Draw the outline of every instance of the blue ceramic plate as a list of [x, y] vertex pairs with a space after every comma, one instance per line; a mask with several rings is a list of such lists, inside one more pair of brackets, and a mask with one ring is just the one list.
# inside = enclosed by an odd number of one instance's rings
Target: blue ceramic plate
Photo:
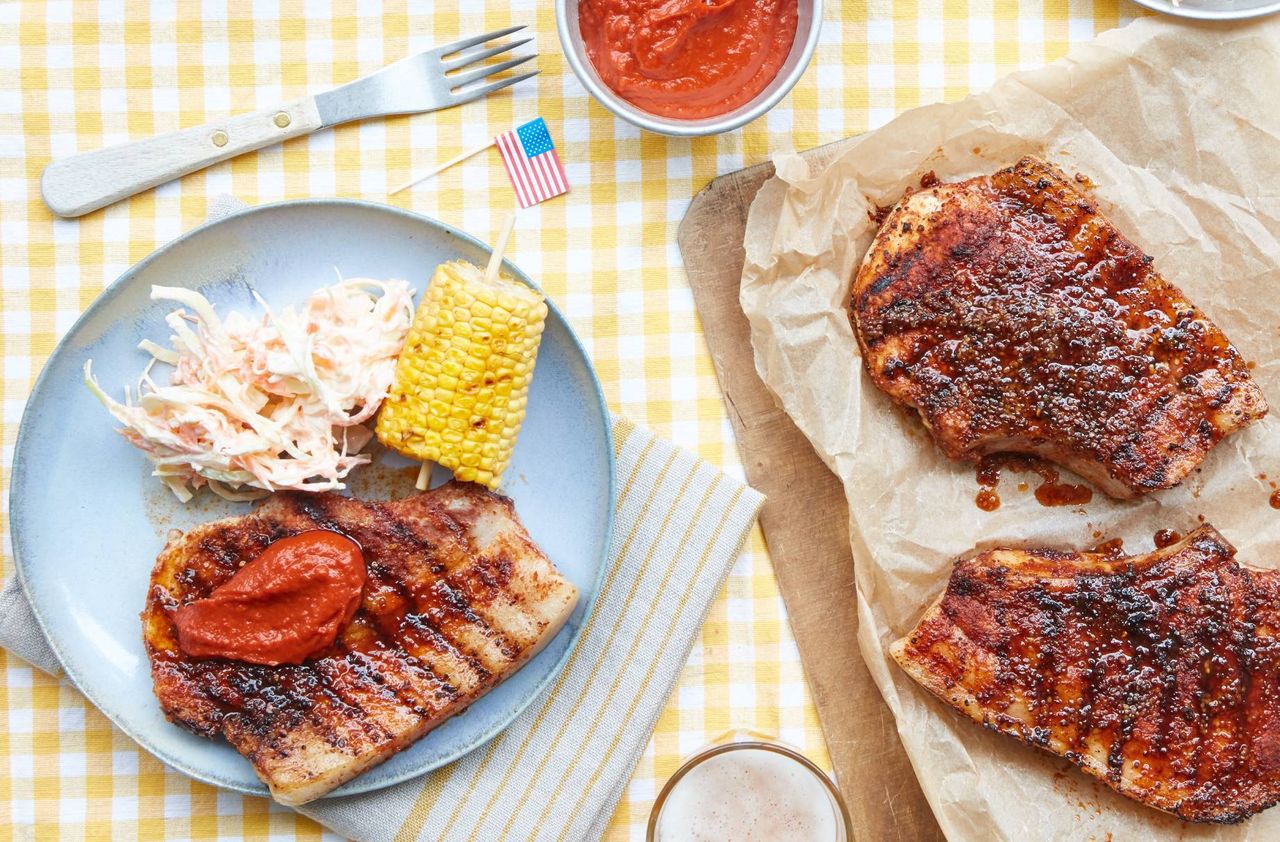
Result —
[[[151, 475], [148, 461], [115, 431], [118, 426], [82, 383], [81, 368], [88, 357], [107, 393], [118, 395], [136, 379], [148, 357], [135, 347], [143, 337], [166, 343], [170, 332], [162, 318], [174, 305], [148, 299], [152, 284], [185, 286], [201, 290], [220, 311], [257, 312], [250, 290], [257, 289], [272, 307], [298, 302], [337, 277], [405, 278], [420, 294], [438, 263], [460, 257], [483, 266], [489, 251], [481, 243], [437, 221], [389, 207], [353, 201], [325, 200], [262, 205], [204, 225], [159, 250], [124, 274], [93, 303], [55, 350], [32, 392], [18, 436], [10, 497], [11, 529], [18, 574], [46, 635], [76, 686], [124, 731], [167, 764], [205, 782], [248, 793], [267, 794], [248, 763], [226, 744], [200, 738], [166, 721], [153, 695], [139, 618], [151, 569], [169, 531], [248, 511], [250, 505], [228, 503], [206, 492], [183, 506]], [[608, 546], [615, 493], [610, 424], [603, 396], [586, 354], [553, 304], [530, 391], [528, 414], [503, 486], [533, 537], [581, 592], [579, 605], [565, 628], [535, 659], [468, 709], [398, 755], [332, 793], [342, 795], [374, 790], [438, 768], [491, 739], [533, 701], [563, 666], [597, 594]], [[368, 498], [398, 497], [411, 491], [413, 470], [408, 461], [382, 450], [375, 463], [353, 473], [352, 492]], [[529, 283], [510, 263], [505, 270]]]

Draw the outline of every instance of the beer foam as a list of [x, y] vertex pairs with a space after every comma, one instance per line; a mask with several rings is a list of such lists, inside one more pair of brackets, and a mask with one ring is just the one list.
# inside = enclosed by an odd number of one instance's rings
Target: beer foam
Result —
[[764, 749], [743, 748], [715, 755], [694, 766], [674, 785], [662, 807], [656, 827], [658, 842], [841, 842], [844, 838], [838, 810], [824, 784], [807, 768], [786, 755]]

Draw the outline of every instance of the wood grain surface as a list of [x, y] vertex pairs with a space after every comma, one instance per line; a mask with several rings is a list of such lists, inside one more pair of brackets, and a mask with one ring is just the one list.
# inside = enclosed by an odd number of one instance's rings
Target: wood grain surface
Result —
[[[775, 400], [755, 371], [747, 320], [739, 305], [740, 275], [744, 260], [743, 237], [749, 205], [762, 183], [774, 173], [770, 163], [718, 177], [694, 199], [679, 228], [678, 241], [707, 342], [723, 392], [749, 483], [768, 496], [760, 520], [840, 787], [847, 802], [858, 840], [915, 842], [943, 839], [898, 738], [893, 720], [858, 652], [853, 564], [849, 544], [846, 501], [840, 484]], [[826, 163], [848, 143], [842, 141], [804, 153], [811, 163]]]

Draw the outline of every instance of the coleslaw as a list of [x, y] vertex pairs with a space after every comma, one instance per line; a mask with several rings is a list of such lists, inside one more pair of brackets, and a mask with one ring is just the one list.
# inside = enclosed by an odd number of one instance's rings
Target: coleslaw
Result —
[[[354, 468], [371, 460], [360, 452], [373, 435], [364, 424], [374, 417], [391, 384], [397, 359], [413, 317], [413, 292], [405, 281], [350, 279], [316, 291], [299, 308], [287, 307], [274, 314], [257, 292], [253, 294], [265, 314], [256, 320], [234, 311], [221, 320], [206, 297], [192, 290], [154, 285], [150, 297], [183, 305], [165, 318], [173, 333], [170, 348], [145, 339], [138, 347], [153, 357], [140, 376], [135, 392], [126, 387], [124, 403], [106, 395], [92, 373], [92, 359], [84, 363], [85, 384], [123, 426], [120, 432], [155, 464], [154, 472], [184, 503], [204, 484], [224, 498], [237, 501], [257, 499], [277, 490], [322, 491], [344, 489], [343, 479]], [[158, 385], [150, 375], [156, 361], [173, 366], [169, 385]]]

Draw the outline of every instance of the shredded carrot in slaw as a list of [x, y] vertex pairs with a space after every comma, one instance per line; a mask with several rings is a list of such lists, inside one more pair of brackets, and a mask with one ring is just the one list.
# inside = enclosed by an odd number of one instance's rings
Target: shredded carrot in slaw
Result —
[[[275, 490], [326, 491], [346, 488], [343, 480], [352, 469], [370, 460], [360, 452], [373, 435], [364, 424], [374, 417], [391, 384], [397, 359], [413, 317], [412, 291], [406, 282], [350, 279], [316, 291], [298, 308], [286, 307], [276, 314], [254, 293], [265, 314], [258, 321], [233, 311], [223, 321], [205, 297], [190, 289], [154, 286], [150, 297], [183, 305], [166, 317], [172, 349], [145, 339], [138, 347], [153, 356], [138, 381], [136, 401], [128, 388], [123, 404], [106, 394], [93, 376], [90, 359], [84, 366], [85, 383], [124, 428], [119, 431], [155, 464], [155, 474], [185, 503], [203, 485], [229, 500], [255, 500]], [[149, 373], [156, 361], [173, 366], [169, 385], [158, 385]]]

